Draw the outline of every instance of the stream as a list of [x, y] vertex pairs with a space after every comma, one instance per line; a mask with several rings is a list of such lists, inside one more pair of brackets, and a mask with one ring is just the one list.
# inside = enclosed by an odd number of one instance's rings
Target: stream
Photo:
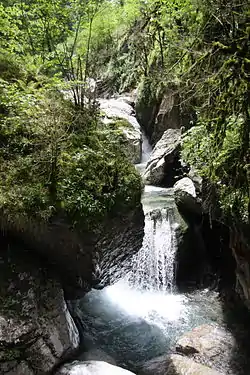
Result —
[[[152, 358], [166, 353], [171, 350], [178, 338], [185, 332], [200, 324], [214, 322], [222, 323], [222, 312], [217, 293], [206, 290], [185, 294], [179, 294], [175, 285], [175, 254], [176, 250], [174, 229], [175, 223], [171, 221], [171, 209], [165, 209], [174, 204], [171, 189], [164, 189], [146, 186], [142, 201], [145, 214], [145, 234], [142, 248], [133, 258], [131, 262], [131, 271], [115, 284], [100, 291], [91, 291], [80, 301], [79, 312], [84, 328], [86, 349], [92, 351], [97, 349], [102, 351], [112, 358], [115, 364], [135, 372], [139, 369], [142, 363]], [[150, 217], [150, 211], [156, 208], [161, 209], [162, 214], [160, 218]]]
[[[91, 353], [98, 353], [97, 359], [106, 359], [117, 365], [135, 372], [139, 369], [142, 363], [152, 358], [170, 352], [177, 339], [185, 332], [200, 324], [212, 322], [222, 322], [222, 310], [216, 293], [206, 290], [185, 294], [178, 293], [175, 283], [175, 265], [176, 245], [175, 230], [178, 225], [174, 222], [172, 210], [174, 205], [173, 189], [150, 186], [145, 186], [142, 198], [142, 203], [145, 216], [145, 231], [142, 249], [131, 259], [131, 269], [128, 274], [124, 274], [116, 284], [105, 288], [100, 291], [94, 290], [88, 293], [79, 303], [78, 312], [84, 328], [85, 350], [90, 353], [89, 357], [84, 355], [82, 359], [91, 358]], [[142, 133], [142, 156], [141, 163], [135, 166], [142, 174], [150, 156], [151, 148], [146, 137]]]
[[[230, 307], [225, 307], [217, 292], [209, 289], [198, 289], [192, 292], [178, 292], [175, 275], [176, 271], [177, 235], [178, 225], [175, 221], [174, 209], [176, 210], [172, 188], [164, 188], [146, 185], [142, 197], [142, 202], [145, 218], [144, 239], [140, 251], [132, 257], [129, 274], [121, 270], [121, 276], [114, 285], [107, 287], [102, 290], [93, 290], [77, 303], [75, 311], [81, 323], [84, 338], [82, 353], [77, 359], [81, 361], [95, 360], [108, 362], [136, 373], [140, 372], [143, 364], [150, 359], [161, 355], [175, 352], [175, 346], [179, 338], [185, 333], [202, 324], [217, 323], [221, 328], [230, 329], [237, 341], [237, 351], [224, 353], [227, 368], [226, 373], [232, 375], [249, 375], [249, 367], [248, 338], [245, 322], [248, 322], [248, 312], [243, 320], [238, 312], [231, 314]], [[123, 103], [120, 110], [118, 101], [104, 101], [107, 117], [111, 111], [135, 124], [135, 120], [132, 107]], [[153, 150], [142, 131], [142, 152], [141, 163], [135, 166], [142, 175]], [[89, 374], [84, 361], [72, 368], [76, 368], [69, 374]], [[231, 363], [236, 363], [237, 371], [230, 370]], [[243, 332], [243, 336], [238, 340], [239, 332]], [[140, 124], [136, 123], [136, 132]], [[104, 374], [114, 371], [109, 369]]]

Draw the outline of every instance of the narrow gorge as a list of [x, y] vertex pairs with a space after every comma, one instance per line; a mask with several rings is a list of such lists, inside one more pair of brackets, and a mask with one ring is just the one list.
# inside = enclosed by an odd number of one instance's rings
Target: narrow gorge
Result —
[[[197, 220], [198, 203], [194, 185], [189, 177], [181, 178], [172, 188], [167, 188], [150, 185], [145, 185], [142, 200], [143, 209], [145, 217], [144, 236], [142, 247], [132, 258], [128, 269], [121, 269], [115, 284], [100, 291], [91, 291], [82, 299], [74, 303], [74, 310], [82, 325], [84, 334], [84, 350], [77, 361], [67, 365], [58, 374], [74, 374], [79, 375], [87, 373], [99, 374], [98, 370], [88, 370], [89, 364], [101, 361], [124, 368], [137, 374], [147, 375], [160, 374], [206, 374], [210, 375], [229, 374], [247, 374], [250, 364], [247, 350], [244, 346], [248, 339], [248, 314], [244, 306], [235, 309], [223, 299], [223, 290], [215, 288], [214, 279], [220, 275], [212, 274], [213, 260], [209, 259], [208, 248], [201, 224], [195, 226], [193, 216]], [[141, 163], [134, 165], [146, 180], [157, 154], [158, 159], [154, 166], [158, 168], [157, 175], [164, 174], [158, 143], [152, 151], [146, 137], [142, 132], [142, 152]], [[110, 100], [106, 116], [130, 119], [133, 108], [128, 106], [128, 96]], [[173, 136], [169, 144], [169, 138], [163, 136], [164, 155], [175, 152], [177, 140]], [[188, 219], [180, 215], [177, 207], [181, 196], [188, 214]], [[100, 368], [100, 374], [110, 373], [119, 374], [119, 369]], [[186, 278], [184, 288], [182, 267]], [[131, 122], [138, 129], [134, 117]], [[178, 139], [181, 135], [179, 131], [175, 130]], [[194, 181], [199, 180], [196, 175]], [[164, 158], [166, 164], [168, 159]]]
[[0, 9], [0, 375], [250, 375], [250, 238], [249, 234], [250, 204], [250, 9], [248, 1], [204, 0], [2, 0]]

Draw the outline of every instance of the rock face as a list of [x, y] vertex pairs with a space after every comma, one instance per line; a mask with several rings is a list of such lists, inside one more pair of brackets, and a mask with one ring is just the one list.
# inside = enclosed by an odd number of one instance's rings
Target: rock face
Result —
[[[123, 268], [123, 276], [126, 266], [130, 266], [129, 261], [133, 254], [139, 251], [141, 247], [144, 234], [144, 216], [143, 212], [139, 210], [137, 213], [137, 218], [134, 217], [134, 213], [130, 216], [119, 217], [109, 221], [102, 232], [102, 234], [96, 243], [95, 248], [96, 252], [94, 261], [96, 266], [96, 275], [103, 285], [108, 285], [118, 280], [119, 279], [121, 267]], [[119, 218], [119, 226], [117, 221]]]
[[66, 294], [66, 299], [70, 300], [79, 298], [86, 294], [93, 286], [98, 288], [110, 284], [119, 277], [119, 271], [137, 251], [141, 248], [144, 232], [144, 214], [140, 204], [134, 209], [127, 212], [118, 213], [114, 216], [102, 222], [98, 223], [90, 229], [84, 229], [80, 232], [74, 230], [64, 222], [57, 218], [46, 226], [38, 226], [32, 222], [27, 223], [23, 226], [8, 231], [10, 237], [15, 237], [17, 241], [21, 241], [29, 247], [34, 257], [41, 256], [54, 268], [54, 272], [58, 274], [61, 279], [64, 290]]
[[82, 362], [76, 361], [72, 363], [65, 366], [55, 374], [58, 375], [132, 375], [135, 374], [131, 372], [121, 368], [102, 361], [88, 361]]
[[231, 251], [232, 249], [232, 254], [235, 260], [235, 288], [236, 292], [240, 297], [250, 311], [250, 264], [249, 253], [250, 249], [249, 232], [249, 228], [246, 228], [244, 232], [238, 229], [239, 230], [234, 229], [230, 229], [230, 233], [229, 244]]
[[216, 185], [206, 180], [202, 184], [202, 198], [203, 220], [203, 230], [210, 260], [213, 270], [219, 277], [219, 286], [224, 289], [227, 289], [227, 294], [236, 297], [240, 297], [244, 304], [250, 311], [250, 237], [249, 224], [235, 221], [230, 226], [230, 220], [225, 220], [226, 218], [222, 216], [221, 210], [219, 206], [219, 199]]
[[175, 201], [177, 206], [184, 215], [188, 216], [192, 215], [193, 216], [201, 217], [202, 213], [202, 209], [200, 204], [197, 198], [195, 186], [193, 182], [190, 178], [186, 177], [185, 177], [175, 183], [174, 187], [174, 191]]
[[196, 191], [195, 186], [191, 179], [186, 177], [178, 181], [174, 186], [174, 196], [176, 205], [186, 225], [186, 230], [181, 232], [181, 235], [178, 242], [179, 244], [176, 256], [176, 281], [178, 286], [182, 289], [186, 287], [196, 286], [204, 282], [207, 266], [207, 259], [206, 248], [202, 234], [201, 227], [202, 211], [200, 203], [196, 195]]
[[186, 357], [180, 356], [182, 355], [173, 354], [169, 356], [162, 356], [149, 361], [144, 365], [142, 370], [138, 375], [227, 375], [212, 369], [204, 365], [198, 363]]
[[181, 131], [178, 129], [168, 129], [163, 135], [159, 142], [155, 146], [148, 162], [144, 176], [145, 181], [147, 184], [158, 185], [163, 185], [169, 186], [173, 185], [174, 176], [175, 170], [179, 162], [179, 155], [181, 139]]
[[[217, 324], [205, 324], [195, 328], [191, 331], [184, 334], [178, 341], [174, 349], [176, 354], [168, 354], [153, 359], [145, 363], [138, 375], [228, 375], [245, 375], [249, 373], [249, 353], [245, 351], [240, 340], [245, 334], [241, 337], [239, 331], [236, 336], [231, 330]], [[247, 340], [244, 345], [247, 346]], [[245, 339], [248, 340], [247, 336]]]
[[[132, 104], [132, 98], [125, 96], [117, 99], [99, 99], [100, 109], [104, 112], [105, 116], [103, 120], [104, 124], [113, 124], [116, 120], [117, 124], [117, 128], [122, 132], [122, 136], [121, 145], [122, 149], [131, 162], [135, 164], [140, 163], [141, 157], [142, 137], [140, 127], [135, 117], [135, 113]], [[121, 126], [119, 126], [119, 120], [124, 120], [120, 122]]]
[[152, 135], [154, 130], [154, 126], [157, 114], [159, 110], [161, 102], [161, 98], [156, 93], [155, 87], [153, 83], [150, 79], [145, 79], [139, 86], [137, 90], [137, 96], [135, 105], [136, 109], [136, 114], [139, 122], [145, 131], [151, 142], [152, 140]]
[[168, 89], [164, 95], [159, 108], [155, 121], [153, 129], [152, 137], [151, 139], [153, 144], [157, 143], [162, 136], [165, 131], [169, 129], [181, 129], [181, 119], [179, 103], [179, 97], [177, 93], [176, 95], [176, 90]]
[[1, 238], [0, 275], [0, 373], [4, 375], [30, 375], [47, 374], [59, 361], [63, 357], [76, 349], [79, 343], [79, 338], [78, 333], [64, 301], [63, 292], [58, 282], [48, 274], [48, 272], [38, 264], [30, 264], [30, 257], [23, 252], [22, 255], [14, 255], [13, 250], [13, 245], [5, 238]]
[[155, 145], [160, 139], [165, 131], [169, 129], [179, 129], [182, 127], [189, 128], [191, 124], [196, 121], [196, 116], [191, 108], [184, 108], [183, 104], [180, 103], [179, 90], [181, 89], [176, 86], [165, 88], [164, 91], [159, 90], [160, 85], [158, 85], [158, 90], [156, 90], [155, 83], [149, 80], [145, 79], [145, 81], [141, 83], [138, 89], [138, 93], [136, 103], [136, 110], [139, 121], [146, 133], [149, 137], [151, 144]]

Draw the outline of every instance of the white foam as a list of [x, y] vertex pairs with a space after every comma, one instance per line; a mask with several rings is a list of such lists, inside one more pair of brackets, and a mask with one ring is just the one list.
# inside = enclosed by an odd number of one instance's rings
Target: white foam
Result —
[[110, 301], [120, 309], [122, 309], [128, 315], [144, 319], [149, 323], [156, 325], [164, 331], [167, 322], [174, 322], [184, 317], [187, 310], [185, 306], [186, 299], [183, 295], [173, 294], [167, 292], [145, 291], [139, 290], [129, 286], [127, 282], [123, 280], [105, 289], [106, 296]]

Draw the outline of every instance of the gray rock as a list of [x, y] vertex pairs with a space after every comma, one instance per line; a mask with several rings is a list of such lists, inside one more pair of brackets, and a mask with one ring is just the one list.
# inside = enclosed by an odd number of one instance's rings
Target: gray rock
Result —
[[175, 160], [178, 155], [180, 149], [181, 137], [181, 133], [180, 129], [168, 129], [163, 135], [159, 142], [158, 141], [154, 148], [150, 158], [147, 164], [145, 174], [144, 172], [144, 177], [146, 184], [159, 185], [163, 183], [169, 169], [169, 173], [175, 164]]
[[[123, 141], [121, 144], [122, 149], [131, 162], [135, 164], [140, 163], [141, 157], [141, 152], [142, 136], [140, 126], [135, 117], [135, 113], [129, 98], [125, 96], [117, 99], [99, 99], [100, 109], [104, 112], [105, 116], [103, 120], [104, 124], [108, 125], [113, 122], [119, 120], [124, 120], [123, 125], [120, 129], [123, 135]], [[124, 126], [127, 122], [128, 126]]]
[[[237, 344], [232, 334], [227, 330], [215, 324], [205, 324], [195, 328], [191, 331], [185, 334], [182, 338], [178, 340], [176, 347], [176, 352], [186, 355], [199, 362], [204, 364], [230, 375], [241, 374], [240, 363], [231, 363], [237, 352]], [[240, 357], [240, 353], [238, 353], [238, 361]]]
[[177, 250], [176, 255], [176, 281], [179, 288], [193, 287], [199, 285], [203, 280], [207, 267], [207, 260], [206, 249], [201, 229], [201, 208], [198, 200], [193, 182], [188, 178], [183, 178], [174, 185], [174, 196], [177, 209], [175, 212], [175, 221], [178, 225], [176, 228]]
[[177, 207], [181, 209], [181, 211], [183, 211], [188, 214], [192, 214], [196, 215], [201, 216], [202, 212], [201, 204], [199, 202], [196, 195], [196, 191], [195, 186], [193, 182], [190, 178], [186, 177], [183, 178], [174, 184], [174, 194]]
[[66, 365], [55, 374], [57, 375], [132, 375], [135, 374], [122, 368], [110, 364], [102, 361], [88, 361], [82, 362], [76, 361]]
[[99, 361], [103, 361], [113, 365], [116, 365], [116, 362], [114, 358], [113, 358], [102, 350], [98, 349], [92, 349], [82, 354], [78, 359], [82, 361], [88, 361], [92, 360]]
[[117, 277], [121, 276], [121, 270], [127, 265], [130, 258], [141, 248], [144, 232], [144, 216], [141, 204], [139, 202], [139, 193], [138, 195], [138, 201], [132, 209], [122, 213], [116, 212], [113, 217], [107, 218], [101, 222], [98, 222], [89, 229], [75, 230], [60, 218], [56, 218], [51, 222], [46, 225], [41, 225], [35, 221], [30, 220], [24, 223], [1, 223], [0, 217], [0, 224], [4, 225], [4, 228], [15, 233], [15, 237], [21, 242], [25, 242], [31, 250], [32, 256], [37, 257], [41, 256], [47, 260], [49, 264], [55, 265], [60, 276], [67, 301], [83, 297], [91, 288], [100, 288], [111, 283], [116, 281]]
[[0, 373], [6, 375], [34, 375], [34, 372], [33, 372], [25, 361], [23, 361], [20, 363], [16, 361], [12, 361], [10, 362], [1, 364], [1, 371], [4, 371]]
[[200, 176], [195, 168], [191, 166], [190, 170], [188, 174], [188, 177], [193, 181], [195, 188], [197, 197], [202, 191], [202, 182], [203, 180], [201, 176]]
[[158, 357], [149, 361], [145, 363], [141, 372], [139, 372], [139, 375], [223, 375], [223, 374], [204, 365], [198, 363], [193, 360], [183, 356], [177, 354], [173, 354], [169, 356], [164, 356]]
[[144, 233], [144, 215], [141, 207], [137, 207], [135, 210], [126, 215], [119, 216], [108, 220], [103, 228], [98, 240], [95, 245], [95, 252], [94, 264], [98, 272], [98, 276], [104, 286], [116, 282], [126, 271], [126, 267], [129, 271], [131, 257], [141, 249]]
[[145, 80], [142, 80], [137, 89], [136, 102], [135, 100], [136, 115], [139, 120], [139, 122], [149, 137], [152, 144], [152, 135], [154, 131], [155, 122], [156, 118], [161, 102], [161, 95], [156, 94], [155, 82], [146, 78]]
[[160, 84], [157, 85], [151, 80], [147, 78], [141, 82], [137, 90], [136, 111], [141, 124], [146, 131], [152, 144], [155, 145], [162, 136], [165, 131], [169, 129], [179, 129], [183, 126], [187, 130], [196, 119], [196, 115], [193, 109], [187, 106], [183, 102], [180, 106], [180, 87], [172, 84], [168, 85], [163, 88]]
[[181, 129], [181, 121], [179, 101], [179, 96], [177, 90], [168, 89], [164, 95], [158, 112], [156, 118], [153, 130], [152, 141], [154, 145], [162, 136], [164, 132], [168, 129]]
[[178, 192], [180, 191], [189, 196], [191, 196], [194, 198], [196, 198], [196, 192], [195, 187], [191, 179], [187, 177], [183, 178], [177, 182], [176, 183], [174, 186], [174, 192]]
[[31, 264], [29, 257], [27, 259], [23, 253], [21, 258], [11, 253], [3, 252], [2, 246], [0, 269], [0, 374], [14, 375], [25, 374], [29, 375], [44, 374], [51, 370], [60, 360], [65, 355], [75, 350], [79, 343], [79, 337], [73, 322], [69, 315], [64, 299], [63, 292], [59, 283], [55, 279], [51, 278], [47, 271], [37, 264]]

